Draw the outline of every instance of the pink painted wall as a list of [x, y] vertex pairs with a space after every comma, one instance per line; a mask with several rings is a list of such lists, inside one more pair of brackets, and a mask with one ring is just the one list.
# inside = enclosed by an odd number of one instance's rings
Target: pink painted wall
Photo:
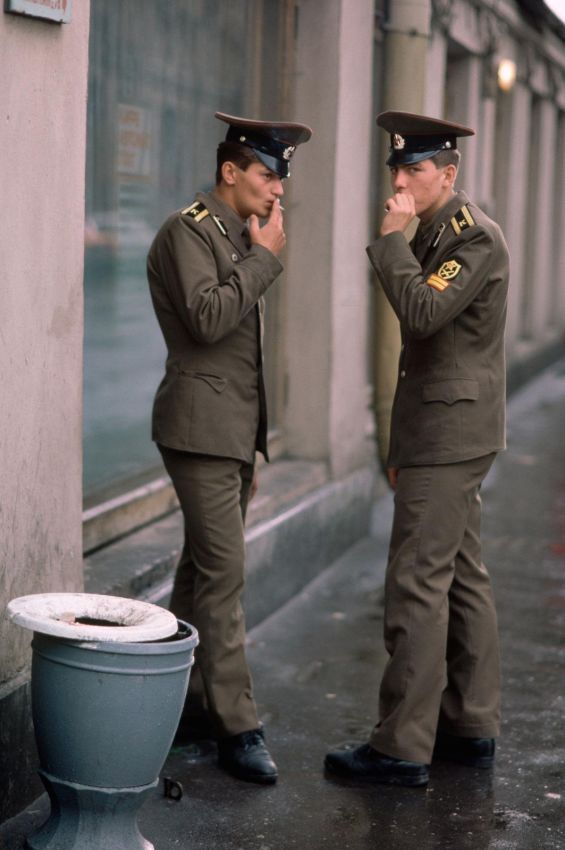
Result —
[[89, 14], [89, 0], [74, 0], [72, 23], [62, 25], [0, 13], [0, 371], [0, 684], [0, 701], [29, 660], [30, 633], [7, 623], [3, 610], [10, 598], [31, 593], [82, 589], [81, 540], [81, 460], [84, 198], [84, 178]]

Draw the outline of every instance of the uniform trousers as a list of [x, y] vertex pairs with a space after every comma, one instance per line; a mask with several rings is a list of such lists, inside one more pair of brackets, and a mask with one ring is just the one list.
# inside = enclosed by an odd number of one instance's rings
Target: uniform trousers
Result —
[[253, 465], [238, 460], [173, 450], [159, 445], [159, 449], [176, 491], [184, 517], [185, 540], [175, 577], [170, 607], [175, 616], [195, 626], [199, 634], [200, 642], [197, 648], [185, 712], [193, 715], [207, 714], [218, 736], [229, 736], [257, 728], [259, 724], [253, 693], [252, 681], [245, 655], [245, 622], [241, 602], [245, 564], [244, 521], [253, 474]]
[[497, 620], [490, 579], [481, 557], [480, 528], [481, 502], [478, 490], [496, 455], [492, 454], [459, 463], [401, 468], [398, 472], [394, 516], [385, 586], [384, 644], [390, 656], [382, 678], [379, 696], [379, 720], [369, 740], [373, 748], [388, 756], [428, 764], [431, 760], [437, 729], [463, 737], [494, 737], [499, 733], [500, 713], [500, 677]]

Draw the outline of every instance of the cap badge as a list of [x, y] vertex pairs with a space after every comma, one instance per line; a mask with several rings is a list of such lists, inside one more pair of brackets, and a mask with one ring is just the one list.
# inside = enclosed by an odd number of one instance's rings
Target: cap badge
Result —
[[246, 140], [246, 136], [243, 135], [239, 137], [239, 141], [241, 142], [245, 142]]
[[282, 153], [282, 156], [285, 161], [289, 161], [291, 158], [296, 149], [296, 146], [290, 146], [286, 147]]
[[406, 142], [403, 136], [399, 134], [395, 133], [392, 137], [393, 146], [394, 150], [404, 150]]

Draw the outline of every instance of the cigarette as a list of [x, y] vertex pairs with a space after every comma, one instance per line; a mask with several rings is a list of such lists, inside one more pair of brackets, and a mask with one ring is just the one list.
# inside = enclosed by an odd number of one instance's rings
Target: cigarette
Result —
[[384, 207], [384, 209], [386, 213], [390, 212], [390, 210], [388, 204], [385, 204]]

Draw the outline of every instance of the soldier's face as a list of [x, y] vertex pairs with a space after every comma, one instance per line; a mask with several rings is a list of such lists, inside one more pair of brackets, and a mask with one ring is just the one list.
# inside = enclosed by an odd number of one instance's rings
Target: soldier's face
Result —
[[262, 217], [267, 217], [275, 200], [283, 196], [284, 192], [281, 178], [274, 172], [259, 162], [254, 162], [244, 171], [236, 167], [234, 174], [233, 198], [237, 211], [242, 218], [246, 219], [252, 214]]
[[447, 201], [450, 197], [453, 183], [450, 166], [438, 168], [430, 158], [410, 165], [397, 165], [390, 168], [392, 187], [395, 193], [402, 194], [409, 193], [414, 197], [416, 214], [424, 221], [429, 220]]

